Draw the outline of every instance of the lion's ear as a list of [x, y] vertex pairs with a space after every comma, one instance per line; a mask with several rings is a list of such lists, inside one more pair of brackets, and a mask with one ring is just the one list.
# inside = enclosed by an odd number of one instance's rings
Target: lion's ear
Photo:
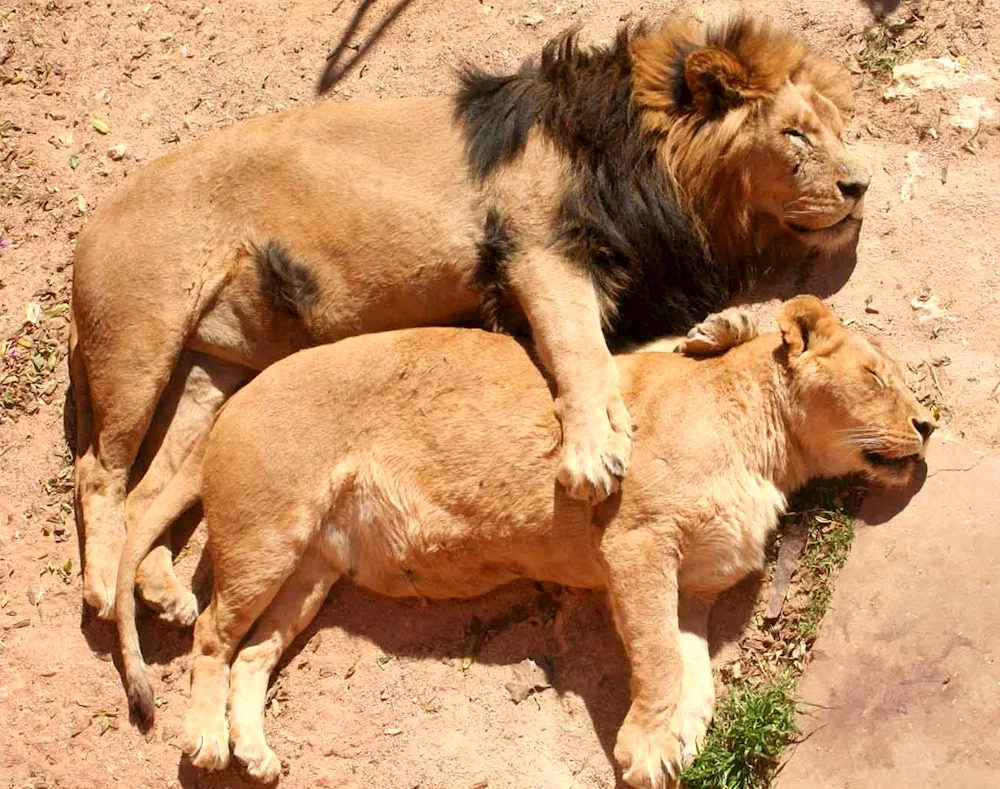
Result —
[[783, 303], [779, 313], [778, 322], [789, 360], [794, 360], [807, 351], [816, 351], [827, 341], [833, 338], [842, 325], [826, 304], [814, 296], [799, 296]]
[[706, 46], [695, 50], [686, 57], [684, 65], [686, 83], [692, 95], [693, 102], [700, 113], [710, 115], [724, 112], [737, 106], [744, 101], [744, 90], [749, 86], [749, 76], [746, 68], [731, 52], [717, 47]]

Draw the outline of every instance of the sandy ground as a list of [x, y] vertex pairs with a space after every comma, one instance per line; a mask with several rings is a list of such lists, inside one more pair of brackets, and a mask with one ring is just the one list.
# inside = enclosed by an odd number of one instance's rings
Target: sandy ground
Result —
[[[610, 747], [627, 706], [627, 667], [603, 602], [590, 595], [562, 595], [524, 584], [476, 601], [428, 605], [388, 602], [339, 585], [313, 626], [299, 639], [273, 687], [268, 735], [289, 768], [282, 784], [291, 787], [613, 787]], [[69, 0], [19, 1], [0, 10], [0, 338], [16, 338], [35, 302], [46, 309], [37, 332], [60, 338], [74, 238], [95, 205], [142, 163], [247, 117], [311, 102], [322, 60], [356, 6], [331, 0], [138, 3]], [[832, 302], [841, 315], [884, 342], [910, 367], [917, 390], [942, 411], [943, 430], [995, 455], [1000, 445], [1000, 342], [997, 250], [1000, 166], [996, 115], [961, 128], [955, 114], [972, 99], [996, 114], [1000, 12], [996, 0], [861, 3], [844, 0], [754, 2], [739, 5], [768, 13], [853, 67], [860, 106], [848, 139], [871, 158], [874, 173], [856, 269]], [[78, 546], [68, 502], [62, 410], [66, 378], [64, 361], [53, 357], [55, 388], [33, 392], [27, 416], [0, 409], [0, 785], [13, 787], [240, 786], [238, 770], [207, 777], [180, 764], [177, 737], [186, 700], [188, 635], [147, 620], [141, 632], [161, 702], [157, 726], [145, 739], [128, 722], [114, 655], [114, 630], [81, 611]], [[588, 40], [605, 40], [623, 19], [660, 16], [678, 7], [671, 2], [417, 1], [368, 60], [330, 98], [435, 94], [451, 89], [454, 66], [466, 58], [496, 69], [509, 69], [566, 26], [583, 21]], [[882, 97], [889, 80], [862, 51], [873, 8], [888, 10], [908, 57], [960, 56], [971, 79], [956, 87], [889, 102]], [[516, 664], [528, 657], [548, 668], [551, 687], [515, 705], [504, 690]], [[687, 12], [710, 16], [725, 4], [688, 3]], [[190, 548], [179, 561], [184, 573], [194, 573], [198, 551]]]

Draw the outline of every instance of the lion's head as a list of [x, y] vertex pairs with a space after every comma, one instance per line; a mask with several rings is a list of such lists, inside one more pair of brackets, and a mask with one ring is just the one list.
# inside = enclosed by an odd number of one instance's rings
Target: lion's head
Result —
[[701, 220], [708, 243], [726, 258], [748, 253], [748, 240], [757, 251], [787, 247], [796, 252], [812, 250], [830, 253], [856, 239], [863, 212], [863, 198], [869, 182], [868, 169], [845, 148], [841, 133], [852, 112], [852, 97], [846, 69], [809, 51], [801, 41], [760, 21], [740, 18], [718, 27], [699, 28], [686, 24], [668, 24], [653, 34], [637, 36], [632, 43], [634, 97], [642, 113], [644, 126], [660, 139], [664, 158], [694, 214]]
[[904, 382], [901, 368], [878, 345], [843, 327], [829, 308], [813, 296], [800, 296], [784, 303], [778, 316], [794, 398], [800, 413], [799, 439], [802, 447], [823, 474], [833, 476], [862, 472], [879, 483], [894, 486], [908, 483], [936, 426], [932, 415], [916, 399]]

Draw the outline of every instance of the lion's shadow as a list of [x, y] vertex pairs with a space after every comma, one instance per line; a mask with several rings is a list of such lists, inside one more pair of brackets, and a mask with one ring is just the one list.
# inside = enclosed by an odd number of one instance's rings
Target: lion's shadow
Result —
[[761, 272], [755, 283], [733, 298], [733, 305], [751, 305], [776, 299], [786, 300], [806, 293], [825, 300], [837, 294], [850, 279], [857, 265], [857, 246], [860, 234], [851, 243], [832, 255], [814, 254], [784, 261], [769, 271]]

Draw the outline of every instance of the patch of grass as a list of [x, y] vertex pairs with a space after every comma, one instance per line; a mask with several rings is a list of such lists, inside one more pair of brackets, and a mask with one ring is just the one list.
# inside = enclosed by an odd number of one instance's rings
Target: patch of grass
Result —
[[[782, 525], [804, 524], [807, 536], [781, 616], [776, 620], [765, 620], [761, 599], [741, 639], [741, 658], [729, 675], [733, 683], [728, 695], [719, 701], [714, 721], [698, 758], [683, 774], [684, 789], [767, 789], [783, 749], [797, 733], [794, 721], [796, 710], [795, 683], [807, 663], [809, 652], [832, 596], [834, 580], [847, 559], [854, 536], [854, 514], [858, 511], [864, 488], [857, 478], [815, 482], [796, 495]], [[778, 552], [771, 551], [772, 562]]]
[[864, 70], [873, 74], [884, 74], [889, 75], [897, 65], [909, 60], [912, 53], [912, 47], [897, 49], [874, 47], [868, 47], [858, 58], [859, 65]]
[[698, 757], [685, 771], [682, 778], [685, 789], [758, 789], [767, 785], [780, 753], [798, 730], [794, 721], [796, 703], [793, 696], [794, 680], [787, 675], [759, 688], [743, 684], [732, 689], [727, 697], [720, 702], [713, 725]]
[[876, 75], [890, 75], [894, 67], [910, 59], [916, 49], [913, 44], [902, 44], [882, 26], [869, 28], [860, 51], [857, 56], [858, 65], [866, 72]]

